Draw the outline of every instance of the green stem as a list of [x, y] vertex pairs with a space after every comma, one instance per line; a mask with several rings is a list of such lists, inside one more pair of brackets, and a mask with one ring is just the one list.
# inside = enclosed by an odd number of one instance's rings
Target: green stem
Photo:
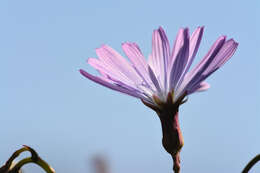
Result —
[[22, 166], [24, 166], [26, 164], [30, 163], [34, 163], [41, 167], [41, 168], [45, 170], [46, 173], [55, 173], [54, 169], [48, 165], [45, 161], [39, 158], [37, 160], [30, 158], [32, 157], [27, 157], [29, 158], [26, 158], [18, 162], [12, 169], [11, 171], [10, 169], [10, 173], [15, 172], [18, 170], [20, 170]]
[[24, 147], [14, 152], [10, 158], [9, 158], [5, 164], [5, 165], [0, 168], [0, 173], [8, 171], [12, 164], [12, 163], [16, 157], [17, 158], [22, 152], [28, 151], [28, 149]]
[[246, 166], [243, 170], [242, 173], [248, 173], [251, 168], [260, 160], [260, 154], [259, 154], [253, 158]]

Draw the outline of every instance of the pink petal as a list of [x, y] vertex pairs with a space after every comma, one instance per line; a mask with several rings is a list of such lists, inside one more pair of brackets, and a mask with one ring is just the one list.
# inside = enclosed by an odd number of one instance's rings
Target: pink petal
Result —
[[214, 59], [210, 65], [204, 73], [206, 74], [211, 72], [214, 71], [220, 67], [231, 58], [231, 57], [234, 53], [237, 48], [238, 44], [239, 43], [237, 43], [232, 39], [231, 39], [227, 41], [226, 42], [221, 49]]
[[222, 65], [233, 55], [238, 45], [233, 39], [226, 41], [225, 43], [219, 51], [217, 55], [216, 56], [213, 61], [211, 61], [210, 65], [205, 69], [201, 75], [197, 80], [195, 84], [196, 86], [196, 83], [201, 83], [199, 82], [203, 81], [213, 73]]
[[183, 81], [183, 80], [191, 65], [196, 55], [202, 38], [204, 27], [198, 27], [192, 34], [191, 38], [190, 39], [189, 52], [189, 56], [184, 70], [183, 71], [183, 72], [175, 88], [178, 88]]
[[176, 97], [177, 97], [183, 94], [185, 91], [190, 90], [197, 84], [200, 79], [202, 74], [207, 68], [216, 56], [220, 49], [221, 49], [225, 42], [226, 37], [225, 36], [221, 36], [223, 37], [218, 38], [212, 46], [209, 51], [205, 56], [199, 63], [199, 64], [192, 69], [192, 70], [185, 75], [184, 79], [177, 89], [176, 94], [177, 92]]
[[123, 43], [122, 46], [123, 50], [132, 63], [134, 67], [134, 68], [138, 74], [144, 81], [147, 85], [151, 84], [150, 78], [148, 74], [148, 65], [145, 59], [145, 58], [141, 52], [141, 51], [137, 44], [133, 43]]
[[162, 90], [158, 80], [157, 79], [153, 71], [150, 67], [149, 65], [148, 68], [149, 75], [153, 83], [157, 90], [157, 93], [160, 94], [161, 94]]
[[201, 92], [206, 90], [210, 88], [210, 85], [206, 82], [202, 81], [204, 82], [199, 83], [198, 85], [194, 87], [190, 90], [189, 89], [188, 94], [191, 94], [197, 92]]
[[188, 88], [190, 88], [196, 84], [199, 78], [201, 78], [202, 73], [207, 69], [210, 64], [214, 59], [223, 46], [225, 42], [226, 37], [224, 36], [223, 36], [218, 39], [217, 40], [213, 45], [209, 51], [206, 55], [199, 63], [196, 67], [195, 67], [188, 73], [187, 74], [189, 84]]
[[124, 75], [125, 74], [119, 72], [115, 69], [110, 66], [109, 66], [105, 64], [101, 61], [95, 58], [89, 58], [88, 60], [88, 64], [89, 64], [101, 73], [105, 74], [112, 77], [113, 78], [121, 81], [126, 84], [131, 86], [134, 87], [134, 85], [135, 85], [133, 81], [128, 79], [128, 77]]
[[119, 92], [130, 95], [131, 96], [136, 97], [138, 98], [147, 100], [147, 98], [143, 96], [139, 93], [136, 91], [132, 91], [125, 88], [123, 88], [119, 86], [108, 82], [98, 77], [92, 75], [81, 69], [80, 68], [80, 73], [87, 78], [99, 84], [109, 88], [113, 90], [119, 91]]
[[[169, 89], [174, 89], [176, 86], [185, 68], [185, 66], [188, 60], [189, 52], [189, 39], [188, 28], [180, 30], [180, 31], [177, 37], [178, 40], [175, 41], [173, 56], [177, 56], [172, 58], [173, 60], [171, 68], [169, 70]], [[176, 52], [177, 51], [179, 52]]]
[[165, 89], [166, 87], [166, 74], [167, 66], [170, 54], [169, 47], [169, 42], [163, 29], [161, 26], [158, 30], [154, 30], [152, 38], [152, 54], [151, 54], [153, 62], [154, 67], [153, 69], [161, 84]]
[[203, 35], [204, 27], [198, 27], [192, 34], [190, 40], [189, 51], [189, 55], [185, 71], [187, 72], [189, 69], [197, 53], [201, 40]]
[[123, 43], [122, 46], [124, 52], [136, 68], [140, 69], [143, 72], [147, 72], [147, 63], [144, 56], [143, 55], [140, 49], [137, 44], [133, 43], [126, 42], [128, 43]]
[[106, 65], [118, 72], [122, 74], [130, 80], [135, 83], [141, 83], [142, 81], [142, 80], [138, 74], [136, 72], [129, 62], [118, 53], [110, 47], [106, 45], [105, 45], [100, 48], [96, 49], [96, 52], [100, 60]]

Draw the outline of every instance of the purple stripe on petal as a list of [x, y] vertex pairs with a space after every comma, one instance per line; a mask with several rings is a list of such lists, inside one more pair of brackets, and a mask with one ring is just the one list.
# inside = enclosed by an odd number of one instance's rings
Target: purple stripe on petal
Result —
[[156, 77], [153, 71], [150, 67], [151, 66], [148, 66], [148, 70], [150, 78], [152, 81], [157, 90], [158, 93], [161, 93], [162, 91], [161, 87], [160, 86], [159, 82]]
[[164, 69], [167, 70], [168, 62], [169, 64], [170, 54], [170, 47], [168, 39], [165, 32], [162, 27], [159, 27], [158, 32], [162, 41], [162, 44], [161, 44], [163, 51], [163, 58], [162, 58], [164, 61]]
[[210, 64], [214, 59], [224, 44], [225, 42], [226, 37], [224, 36], [222, 36], [214, 43], [210, 50], [206, 55], [192, 71], [188, 73], [187, 74], [190, 79], [188, 88], [192, 87], [197, 81], [205, 70], [207, 69]]
[[237, 43], [232, 39], [231, 39], [227, 41], [226, 42], [221, 49], [214, 59], [210, 65], [204, 73], [210, 73], [210, 72], [215, 70], [221, 66], [228, 60], [230, 59], [230, 58], [234, 53], [237, 48], [238, 44], [239, 43]]
[[195, 85], [200, 82], [203, 81], [213, 73], [222, 65], [233, 55], [238, 45], [233, 39], [226, 41], [225, 43], [220, 50], [214, 59], [208, 67], [204, 70], [202, 74], [193, 85]]
[[137, 44], [133, 43], [126, 42], [128, 43], [123, 43], [122, 46], [124, 52], [130, 60], [136, 67], [137, 68], [141, 70], [143, 72], [147, 72], [147, 63], [144, 56], [143, 55], [140, 49]]
[[135, 83], [141, 83], [141, 79], [134, 69], [127, 60], [120, 55], [120, 54], [110, 47], [106, 45], [105, 45], [100, 48], [96, 49], [96, 52], [100, 60], [108, 66], [111, 66], [109, 67], [114, 69], [114, 70], [119, 72], [125, 75], [127, 78]]
[[190, 39], [189, 52], [189, 56], [186, 67], [185, 68], [185, 74], [188, 71], [197, 53], [201, 40], [203, 35], [204, 27], [198, 27], [192, 34], [191, 38]]
[[151, 80], [148, 71], [148, 65], [145, 59], [145, 58], [141, 52], [141, 51], [137, 44], [133, 43], [124, 43], [123, 42], [122, 47], [125, 53], [128, 57], [132, 63], [134, 67], [134, 68], [138, 74], [142, 79], [145, 86], [150, 89], [154, 91], [155, 89], [154, 85]]
[[161, 58], [161, 62], [162, 60], [163, 62], [162, 64], [164, 65], [163, 69], [164, 67], [164, 72], [162, 77], [160, 78], [163, 78], [163, 82], [165, 93], [166, 96], [167, 94], [167, 80], [168, 66], [170, 59], [170, 45], [167, 37], [165, 32], [162, 27], [159, 27], [158, 32], [162, 41], [162, 44], [161, 44], [163, 52], [163, 58]]
[[176, 44], [180, 44], [181, 45], [176, 45], [176, 47], [180, 47], [180, 48], [177, 53], [175, 58], [171, 69], [169, 69], [170, 74], [169, 75], [169, 88], [170, 90], [175, 88], [184, 70], [186, 64], [188, 60], [189, 52], [189, 35], [188, 30], [187, 28], [183, 30], [182, 35], [182, 36], [177, 39], [181, 39], [178, 41], [176, 41]]
[[190, 36], [189, 49], [189, 56], [184, 70], [183, 71], [183, 72], [175, 88], [178, 88], [183, 81], [184, 78], [186, 74], [190, 68], [191, 65], [196, 55], [202, 38], [204, 27], [198, 27], [192, 34], [191, 38]]
[[142, 74], [143, 77], [141, 78], [146, 78], [144, 79], [149, 80], [149, 76], [147, 72], [148, 72], [148, 65], [145, 59], [145, 58], [139, 48], [137, 44], [133, 43], [123, 43], [122, 46], [124, 52], [130, 60], [135, 68], [138, 72], [138, 74]]
[[224, 45], [226, 37], [225, 36], [221, 36], [221, 37], [217, 39], [210, 49], [209, 51], [205, 56], [191, 71], [186, 74], [183, 81], [180, 85], [176, 90], [176, 97], [178, 97], [184, 93], [185, 91], [190, 90], [197, 84], [198, 80], [200, 80], [201, 76], [205, 69], [207, 69], [207, 68], [213, 60], [214, 58], [222, 47]]
[[[148, 64], [153, 71], [157, 70], [156, 69], [155, 59], [152, 55], [148, 55]], [[156, 71], [155, 73], [157, 74]]]
[[194, 87], [190, 90], [188, 92], [189, 95], [196, 92], [201, 92], [206, 90], [210, 88], [210, 85], [206, 82], [202, 82], [200, 83]]
[[182, 46], [183, 42], [182, 44], [183, 40], [183, 36], [184, 28], [181, 28], [181, 30], [180, 28], [176, 37], [172, 51], [170, 58], [170, 63], [169, 61], [170, 65], [169, 68], [171, 69], [177, 55]]
[[126, 76], [122, 73], [119, 72], [119, 71], [112, 67], [104, 64], [103, 62], [95, 58], [89, 58], [88, 60], [88, 64], [89, 64], [93, 67], [100, 72], [101, 72], [107, 75], [112, 77], [113, 78], [121, 81], [126, 84], [131, 86], [134, 87], [135, 83], [131, 80], [129, 80], [127, 76]]
[[158, 77], [160, 83], [163, 88], [166, 88], [167, 84], [166, 82], [167, 78], [166, 79], [167, 68], [169, 57], [170, 56], [169, 43], [168, 39], [162, 27], [158, 27], [160, 28], [158, 30], [154, 30], [152, 38], [152, 55], [151, 53], [153, 63], [152, 67], [156, 76]]
[[129, 90], [113, 84], [103, 80], [100, 78], [92, 75], [81, 69], [79, 70], [82, 75], [91, 80], [97, 83], [113, 90], [118, 91], [122, 93], [127, 94], [134, 97], [147, 100], [147, 98], [143, 96], [139, 93], [138, 92]]
[[190, 73], [195, 74], [196, 74], [203, 69], [205, 69], [210, 63], [212, 61], [224, 44], [226, 39], [226, 36], [222, 36], [218, 38], [212, 46], [208, 52], [204, 57], [190, 72]]

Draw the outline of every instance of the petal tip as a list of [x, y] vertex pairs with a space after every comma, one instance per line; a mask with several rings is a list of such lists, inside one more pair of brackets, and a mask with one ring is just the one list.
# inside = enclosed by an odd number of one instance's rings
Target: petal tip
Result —
[[79, 69], [78, 71], [83, 75], [86, 73], [83, 69]]
[[121, 44], [122, 47], [129, 46], [134, 43], [126, 41], [122, 43]]
[[159, 26], [158, 30], [164, 32], [164, 30], [162, 26]]
[[98, 50], [99, 50], [104, 48], [108, 46], [105, 44], [101, 44], [100, 46], [95, 49]]
[[236, 47], [240, 44], [237, 42], [232, 38], [227, 41], [232, 42], [232, 46]]
[[201, 34], [203, 34], [205, 26], [204, 25], [202, 26], [197, 27], [197, 28]]
[[203, 24], [202, 26], [198, 26], [197, 28], [203, 30], [204, 30], [205, 26]]
[[238, 46], [240, 44], [237, 42], [232, 38], [229, 40], [232, 40], [235, 45]]
[[91, 63], [91, 59], [93, 58], [89, 58], [86, 60], [89, 65]]

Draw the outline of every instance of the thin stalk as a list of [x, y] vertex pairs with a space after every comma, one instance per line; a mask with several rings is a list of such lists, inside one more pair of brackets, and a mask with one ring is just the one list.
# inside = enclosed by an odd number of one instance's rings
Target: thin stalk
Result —
[[259, 154], [253, 158], [246, 166], [243, 170], [242, 173], [248, 173], [251, 168], [260, 160], [260, 154]]
[[45, 161], [39, 158], [38, 159], [34, 159], [31, 157], [27, 157], [29, 158], [26, 158], [18, 162], [9, 172], [11, 173], [15, 172], [14, 173], [21, 169], [21, 167], [25, 165], [26, 164], [30, 163], [34, 163], [41, 167], [46, 173], [55, 173], [54, 169], [48, 165]]

